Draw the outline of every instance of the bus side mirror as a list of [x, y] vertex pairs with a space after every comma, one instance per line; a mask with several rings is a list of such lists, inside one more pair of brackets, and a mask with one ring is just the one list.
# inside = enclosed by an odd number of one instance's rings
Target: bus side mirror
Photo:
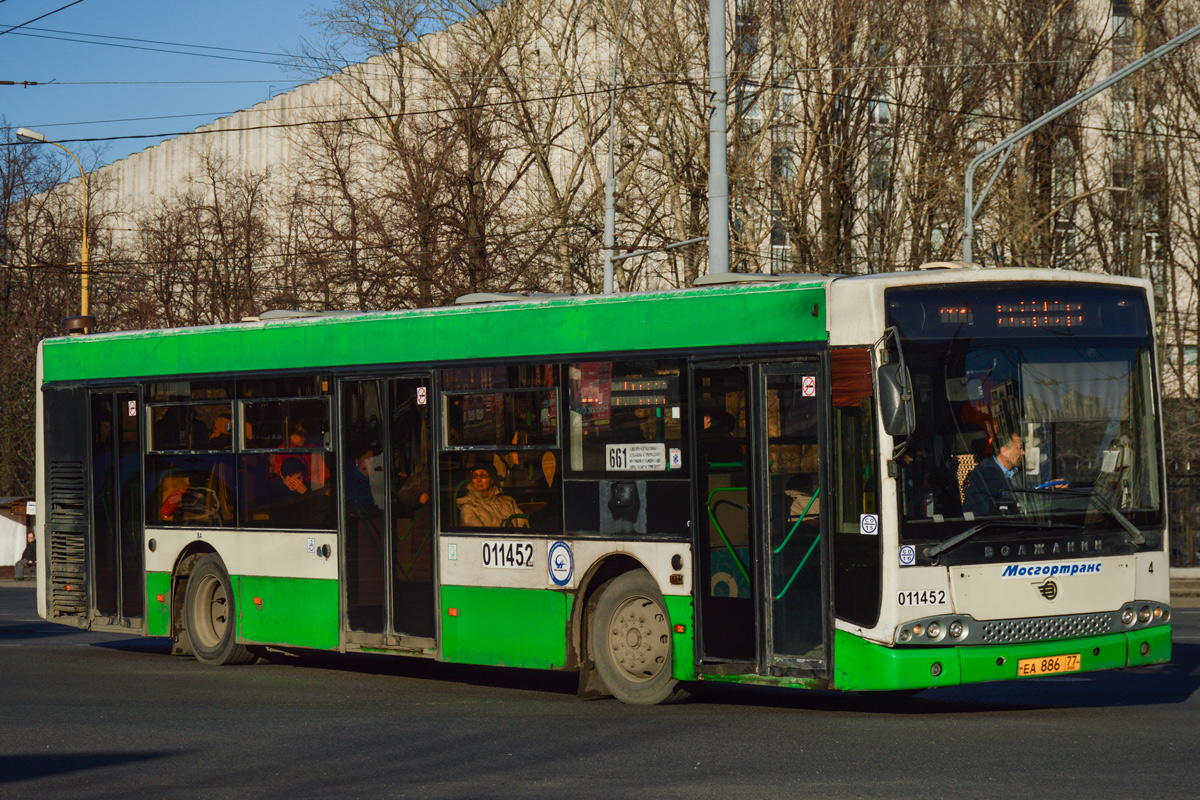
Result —
[[893, 363], [880, 366], [877, 371], [883, 431], [892, 436], [909, 436], [915, 428], [915, 408], [910, 373], [903, 363]]

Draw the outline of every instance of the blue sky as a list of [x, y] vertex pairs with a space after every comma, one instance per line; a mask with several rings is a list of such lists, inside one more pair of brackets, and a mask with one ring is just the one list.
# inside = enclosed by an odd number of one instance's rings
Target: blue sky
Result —
[[[29, 127], [66, 144], [87, 165], [114, 161], [158, 143], [158, 137], [101, 141], [105, 138], [190, 130], [247, 107], [309, 80], [284, 63], [287, 52], [296, 50], [303, 38], [317, 38], [306, 13], [331, 2], [270, 0], [207, 0], [203, 2], [169, 2], [145, 0], [85, 0], [5, 34], [8, 29], [71, 4], [73, 0], [0, 0], [0, 81], [54, 83], [29, 87], [0, 85], [0, 117], [12, 127]], [[182, 50], [207, 56], [181, 54]]]

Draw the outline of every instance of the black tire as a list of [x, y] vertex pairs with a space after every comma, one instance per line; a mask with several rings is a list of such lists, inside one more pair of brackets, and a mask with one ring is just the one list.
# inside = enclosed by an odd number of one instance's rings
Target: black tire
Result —
[[620, 701], [628, 704], [651, 705], [678, 702], [689, 695], [672, 676], [672, 631], [661, 593], [653, 578], [643, 570], [634, 570], [618, 576], [602, 586], [590, 629], [590, 648], [596, 671], [611, 694]]
[[200, 662], [216, 666], [253, 663], [257, 658], [247, 647], [236, 642], [236, 613], [234, 596], [228, 574], [220, 558], [210, 553], [197, 561], [188, 579], [185, 604], [185, 623], [195, 658]]

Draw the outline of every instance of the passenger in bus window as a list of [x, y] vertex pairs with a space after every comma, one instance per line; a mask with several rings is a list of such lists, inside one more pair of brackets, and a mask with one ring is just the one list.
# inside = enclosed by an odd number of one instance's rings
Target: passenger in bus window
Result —
[[496, 470], [486, 463], [474, 467], [471, 471], [469, 484], [465, 495], [457, 499], [462, 525], [470, 527], [529, 527], [529, 522], [513, 498], [503, 494], [497, 483]]
[[180, 511], [185, 495], [190, 488], [190, 478], [185, 475], [168, 475], [163, 480], [161, 491], [163, 499], [160, 509], [160, 519], [164, 521], [175, 520]]
[[[296, 459], [303, 465], [305, 481], [318, 488], [327, 487], [329, 483], [329, 476], [324, 457], [321, 453], [301, 453], [287, 456], [282, 455], [273, 457], [273, 470], [283, 478], [282, 465], [289, 459]], [[291, 427], [288, 439], [279, 445], [279, 449], [303, 449], [316, 450], [322, 446], [317, 440], [308, 438], [308, 426], [302, 422], [296, 422]]]
[[305, 477], [306, 468], [299, 457], [286, 457], [282, 463], [280, 472], [285, 492], [271, 513], [271, 522], [282, 527], [322, 528], [328, 526], [330, 507], [330, 494], [328, 488], [316, 489], [311, 487]]
[[375, 500], [371, 481], [376, 453], [374, 447], [366, 447], [353, 461], [350, 469], [348, 469], [345, 487], [346, 506], [349, 516], [359, 518], [373, 518], [380, 510]]
[[214, 421], [213, 428], [210, 434], [208, 442], [207, 449], [212, 450], [226, 450], [230, 449], [232, 441], [232, 425], [229, 417], [223, 415], [217, 417]]
[[737, 424], [736, 418], [727, 411], [716, 409], [704, 410], [701, 416], [701, 429], [698, 435], [705, 460], [710, 466], [719, 464], [726, 468], [744, 463], [745, 459], [744, 451], [733, 438]]
[[813, 474], [800, 473], [790, 476], [784, 488], [784, 493], [790, 501], [790, 505], [787, 516], [790, 521], [797, 520], [803, 516], [805, 524], [819, 524], [820, 502], [815, 486]]

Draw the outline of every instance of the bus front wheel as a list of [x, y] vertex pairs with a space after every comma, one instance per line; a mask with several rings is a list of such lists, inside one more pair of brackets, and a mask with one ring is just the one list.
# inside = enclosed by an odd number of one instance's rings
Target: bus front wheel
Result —
[[251, 663], [256, 657], [244, 645], [236, 643], [236, 623], [234, 598], [228, 573], [219, 557], [209, 554], [197, 561], [188, 579], [185, 606], [186, 625], [196, 660], [211, 665], [233, 665]]
[[652, 577], [643, 570], [635, 570], [618, 575], [602, 587], [590, 632], [591, 651], [596, 670], [612, 695], [622, 702], [647, 705], [676, 702], [687, 697], [687, 693], [672, 676], [672, 655], [671, 628], [661, 593]]

